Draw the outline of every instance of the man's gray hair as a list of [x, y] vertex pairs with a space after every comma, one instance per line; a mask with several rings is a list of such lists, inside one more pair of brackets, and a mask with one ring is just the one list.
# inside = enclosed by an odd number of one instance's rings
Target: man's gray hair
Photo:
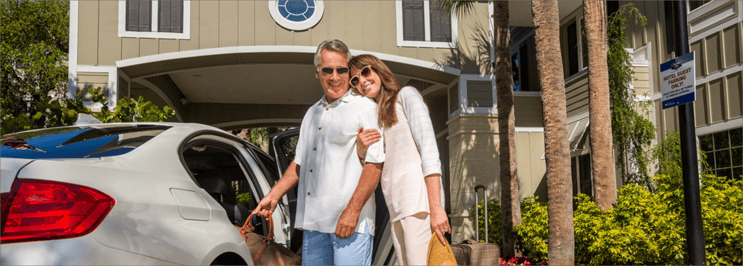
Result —
[[324, 50], [334, 51], [346, 54], [347, 63], [351, 58], [352, 56], [348, 48], [342, 41], [335, 39], [331, 40], [326, 40], [321, 43], [318, 47], [314, 57], [314, 65], [318, 70], [322, 63], [321, 52]]

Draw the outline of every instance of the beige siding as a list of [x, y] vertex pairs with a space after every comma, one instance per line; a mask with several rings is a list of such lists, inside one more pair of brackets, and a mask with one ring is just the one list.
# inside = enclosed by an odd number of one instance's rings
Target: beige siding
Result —
[[220, 1], [201, 1], [198, 11], [200, 13], [199, 28], [199, 49], [215, 48], [219, 47], [219, 25], [220, 16], [219, 11]]
[[725, 68], [733, 66], [738, 63], [741, 63], [743, 60], [743, 56], [741, 53], [741, 38], [738, 30], [739, 26], [735, 25], [728, 28], [723, 31], [723, 43], [725, 64]]
[[122, 40], [122, 59], [127, 59], [139, 57], [139, 39], [137, 38], [121, 38]]
[[243, 46], [251, 46], [255, 44], [255, 26], [256, 24], [254, 15], [255, 11], [255, 5], [262, 2], [250, 1], [238, 1], [238, 45]]
[[705, 38], [706, 43], [705, 48], [705, 57], [706, 69], [705, 74], [709, 75], [718, 71], [722, 68], [722, 58], [720, 54], [721, 49], [720, 48], [719, 34], [714, 34]]
[[[97, 65], [115, 65], [116, 61], [121, 60], [121, 38], [118, 37], [118, 16], [100, 16], [99, 21], [99, 39], [98, 60]], [[99, 1], [99, 9], [102, 14], [108, 14], [112, 13], [116, 14], [118, 10], [118, 1]]]
[[703, 40], [698, 40], [700, 41], [695, 42], [690, 45], [691, 51], [695, 52], [697, 58], [695, 58], [695, 76], [696, 78], [700, 78], [702, 76], [706, 73], [705, 69], [706, 64], [704, 64], [702, 46]]
[[139, 41], [139, 45], [140, 49], [139, 54], [140, 58], [142, 56], [154, 55], [159, 53], [159, 45], [158, 39], [140, 38]]
[[695, 112], [694, 114], [695, 120], [695, 126], [697, 127], [704, 126], [709, 124], [709, 119], [708, 114], [710, 113], [706, 111], [706, 107], [709, 106], [709, 98], [707, 94], [707, 90], [705, 86], [697, 86], [696, 94], [697, 92], [697, 100], [693, 103]]
[[567, 117], [570, 117], [588, 111], [588, 106], [589, 102], [588, 95], [588, 77], [586, 73], [582, 75], [577, 77], [573, 80], [565, 85], [567, 113]]
[[219, 1], [219, 47], [229, 47], [238, 45], [238, 20], [239, 22], [238, 16], [239, 12], [238, 5], [238, 1]]
[[743, 80], [741, 79], [743, 75], [740, 72], [735, 74], [729, 75], [726, 79], [727, 95], [728, 103], [727, 107], [729, 114], [729, 119], [736, 119], [742, 117], [743, 109]]
[[[190, 39], [186, 40], [179, 40], [180, 45], [179, 46], [180, 51], [184, 51], [193, 50], [199, 49], [200, 24], [199, 23], [201, 17], [200, 14], [200, 9], [201, 1], [191, 1], [190, 28]], [[246, 1], [240, 1], [243, 2], [248, 2]]]
[[517, 169], [520, 182], [519, 181], [520, 196], [522, 199], [526, 197], [536, 195], [545, 201], [546, 197], [546, 183], [544, 177], [546, 170], [546, 166], [545, 161], [541, 158], [544, 154], [544, 132], [516, 132]]
[[360, 31], [363, 35], [363, 50], [377, 52], [381, 51], [381, 14], [382, 12], [380, 2], [376, 1], [360, 1], [362, 4], [362, 12], [354, 12], [349, 14], [359, 14], [363, 23], [361, 28], [350, 28], [349, 31]]
[[179, 42], [178, 40], [168, 39], [159, 39], [159, 45], [158, 49], [159, 53], [165, 53], [178, 52], [179, 50]]
[[[312, 45], [318, 45], [322, 40], [329, 39], [342, 39], [347, 38], [349, 25], [352, 21], [348, 18], [353, 18], [353, 16], [343, 15], [329, 15], [326, 19], [324, 14], [324, 17], [318, 26], [312, 29]], [[327, 1], [325, 4], [325, 12], [328, 14], [344, 14], [350, 10], [347, 2], [335, 1]], [[333, 27], [329, 27], [328, 25], [334, 25]]]
[[342, 39], [352, 49], [395, 55], [448, 65], [462, 70], [463, 74], [489, 74], [489, 27], [488, 4], [477, 2], [472, 12], [458, 19], [458, 45], [457, 49], [441, 48], [397, 47], [396, 1], [326, 1], [323, 17], [318, 24], [309, 29], [301, 31], [288, 30], [278, 25], [271, 16], [266, 1], [233, 1], [191, 1], [190, 22], [190, 35], [189, 39], [118, 38], [118, 1], [80, 1], [79, 34], [79, 52], [78, 63], [82, 65], [115, 65], [115, 61], [157, 54], [222, 47], [264, 45], [286, 45], [315, 46], [324, 40], [331, 38]]
[[77, 83], [78, 87], [86, 91], [86, 92], [83, 96], [86, 101], [92, 99], [92, 95], [87, 92], [88, 89], [95, 89], [99, 87], [102, 87], [102, 92], [106, 93], [108, 90], [108, 73], [86, 72], [78, 72], [78, 81]]
[[[98, 61], [98, 18], [99, 14], [98, 10], [98, 1], [79, 1], [79, 23], [80, 27], [78, 30], [78, 65], [97, 65]], [[103, 16], [111, 15], [115, 15], [113, 14], [107, 14]]]

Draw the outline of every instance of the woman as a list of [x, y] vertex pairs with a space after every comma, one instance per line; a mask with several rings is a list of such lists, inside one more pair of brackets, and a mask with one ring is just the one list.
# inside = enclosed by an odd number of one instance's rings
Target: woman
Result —
[[[386, 65], [376, 57], [371, 55], [359, 55], [350, 60], [351, 77], [350, 84], [361, 94], [378, 102], [378, 115], [379, 127], [384, 129], [384, 140], [386, 156], [381, 179], [381, 185], [390, 214], [392, 224], [393, 242], [399, 262], [404, 265], [427, 265], [427, 250], [433, 230], [441, 243], [445, 243], [444, 233], [450, 231], [447, 216], [441, 205], [440, 188], [441, 164], [434, 133], [428, 109], [418, 91], [410, 86], [400, 88], [394, 76]], [[381, 136], [377, 130], [361, 130], [358, 137], [359, 156], [364, 159], [365, 147], [379, 140]]]

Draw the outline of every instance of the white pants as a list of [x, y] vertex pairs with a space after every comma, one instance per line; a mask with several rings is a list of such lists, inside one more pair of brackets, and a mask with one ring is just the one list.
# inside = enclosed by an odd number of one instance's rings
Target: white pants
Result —
[[395, 249], [398, 262], [401, 265], [426, 265], [428, 248], [432, 233], [429, 213], [422, 212], [420, 213], [406, 217], [392, 223], [393, 244]]

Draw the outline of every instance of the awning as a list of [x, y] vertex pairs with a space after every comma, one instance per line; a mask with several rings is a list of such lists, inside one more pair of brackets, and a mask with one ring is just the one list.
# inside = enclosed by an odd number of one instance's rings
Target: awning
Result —
[[588, 117], [587, 117], [569, 124], [568, 125], [568, 129], [570, 148], [571, 156], [573, 152], [580, 152], [589, 148], [586, 144], [588, 137], [588, 133], [589, 127], [590, 122]]

